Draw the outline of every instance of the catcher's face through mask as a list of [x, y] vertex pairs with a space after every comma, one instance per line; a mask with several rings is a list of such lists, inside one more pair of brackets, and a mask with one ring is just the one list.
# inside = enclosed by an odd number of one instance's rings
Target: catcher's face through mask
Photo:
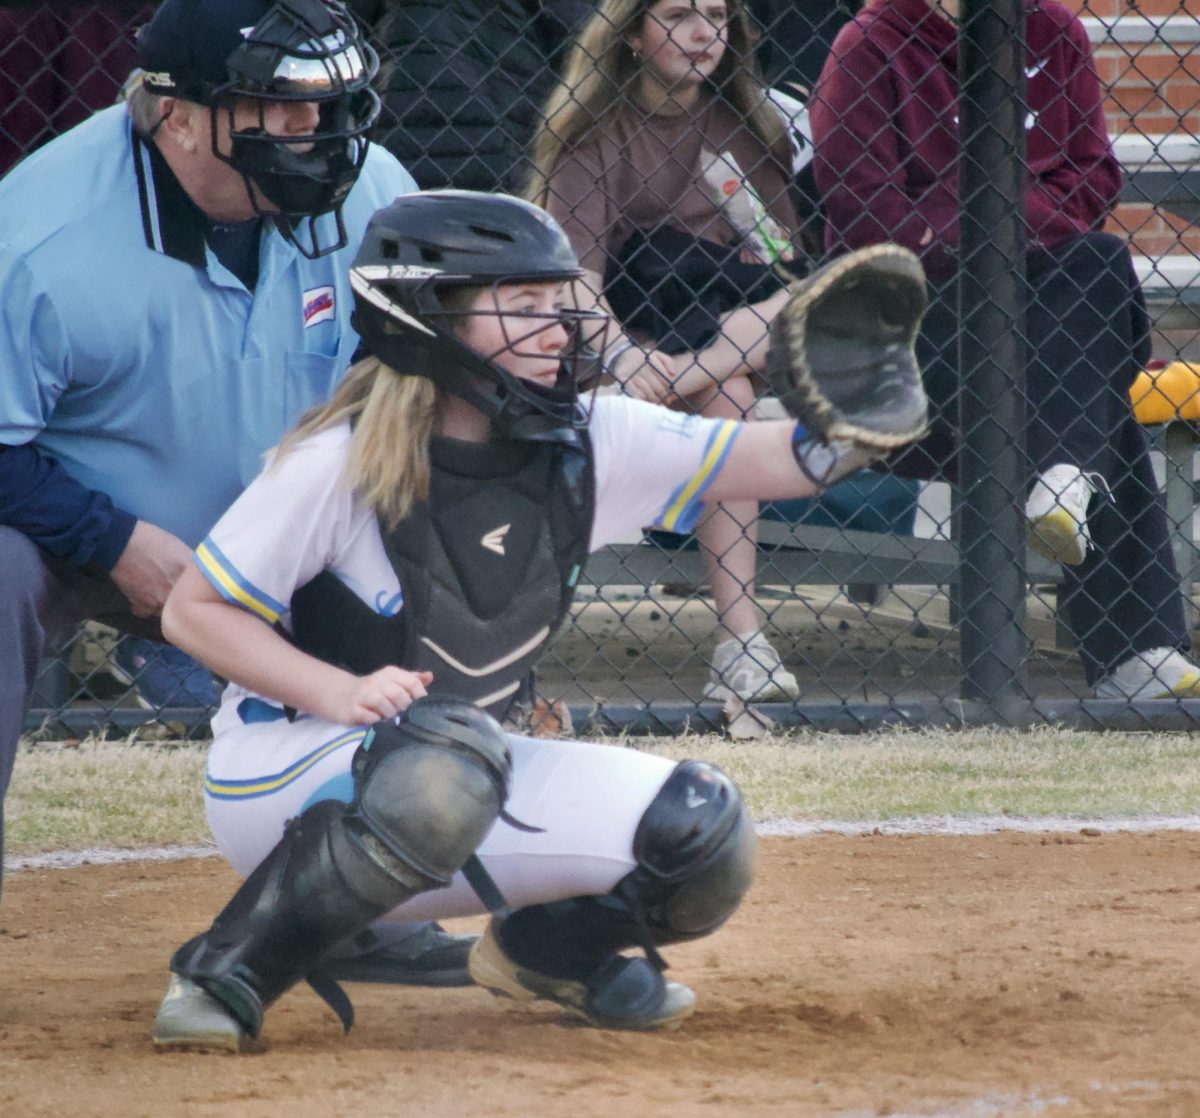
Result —
[[455, 320], [455, 332], [461, 341], [489, 363], [536, 393], [574, 398], [587, 374], [580, 360], [583, 333], [593, 332], [607, 320], [603, 315], [576, 311], [565, 306], [567, 284], [556, 282], [520, 281], [464, 290], [458, 299], [447, 299], [449, 316]]
[[553, 388], [558, 380], [565, 350], [572, 339], [573, 325], [565, 316], [563, 306], [564, 284], [529, 283], [503, 285], [479, 290], [464, 310], [458, 330], [462, 340], [480, 355], [518, 379]]

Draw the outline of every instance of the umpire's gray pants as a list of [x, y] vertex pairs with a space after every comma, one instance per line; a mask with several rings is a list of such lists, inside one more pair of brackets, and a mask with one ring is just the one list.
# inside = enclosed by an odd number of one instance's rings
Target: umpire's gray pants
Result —
[[0, 888], [3, 874], [3, 806], [37, 670], [48, 638], [89, 618], [157, 640], [162, 640], [158, 619], [133, 617], [127, 600], [108, 575], [74, 570], [60, 563], [17, 530], [0, 525]]

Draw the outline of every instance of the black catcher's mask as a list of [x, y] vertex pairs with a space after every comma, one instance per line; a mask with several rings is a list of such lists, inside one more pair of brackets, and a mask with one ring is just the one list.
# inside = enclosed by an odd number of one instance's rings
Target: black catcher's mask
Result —
[[528, 330], [505, 341], [513, 351], [555, 322], [565, 325], [570, 336], [555, 385], [550, 389], [518, 378], [459, 340], [458, 324], [468, 314], [499, 314], [494, 310], [451, 310], [444, 298], [452, 288], [493, 288], [519, 282], [566, 283], [583, 275], [577, 258], [562, 228], [543, 209], [509, 195], [446, 190], [405, 195], [374, 214], [349, 275], [355, 296], [354, 324], [368, 349], [400, 375], [426, 376], [442, 391], [461, 398], [489, 417], [500, 436], [529, 440], [575, 441], [577, 429], [586, 426], [590, 412], [580, 401], [580, 391], [598, 381], [600, 370], [596, 351], [585, 345], [585, 333], [601, 333], [608, 319], [603, 313], [562, 310], [550, 314], [506, 312], [504, 317], [528, 320]]
[[[266, 8], [250, 27], [238, 28], [237, 43], [224, 59], [222, 79], [211, 80], [181, 64], [177, 73], [147, 70], [142, 80], [149, 90], [192, 100], [212, 108], [212, 151], [241, 174], [257, 213], [274, 220], [284, 234], [306, 256], [313, 259], [343, 247], [348, 242], [340, 208], [362, 169], [368, 150], [367, 133], [379, 114], [380, 100], [370, 83], [379, 69], [376, 53], [361, 35], [353, 15], [337, 0], [275, 0], [259, 6]], [[267, 132], [265, 110], [271, 102], [316, 103], [320, 116], [314, 132], [289, 137]], [[316, 218], [333, 213], [337, 237], [322, 244]], [[231, 150], [224, 154], [218, 146], [218, 118], [228, 119]], [[257, 121], [235, 123], [234, 105], [257, 107]], [[146, 28], [143, 55], [161, 50], [153, 22]], [[259, 206], [252, 183], [277, 210]]]

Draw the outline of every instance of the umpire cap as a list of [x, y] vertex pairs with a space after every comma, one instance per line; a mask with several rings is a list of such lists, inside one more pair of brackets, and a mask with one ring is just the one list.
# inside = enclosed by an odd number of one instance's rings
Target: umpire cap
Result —
[[205, 102], [209, 92], [229, 82], [228, 58], [244, 40], [244, 32], [252, 29], [273, 6], [273, 0], [165, 0], [150, 21], [139, 32], [137, 38], [138, 64], [144, 72], [143, 84], [153, 92]]

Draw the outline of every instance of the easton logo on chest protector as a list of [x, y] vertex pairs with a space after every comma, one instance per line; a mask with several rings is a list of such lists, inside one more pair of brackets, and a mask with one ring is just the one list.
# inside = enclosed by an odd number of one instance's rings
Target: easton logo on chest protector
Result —
[[483, 536], [480, 542], [483, 548], [502, 556], [506, 554], [504, 544], [505, 537], [511, 528], [511, 524], [505, 524], [500, 527], [490, 531]]

